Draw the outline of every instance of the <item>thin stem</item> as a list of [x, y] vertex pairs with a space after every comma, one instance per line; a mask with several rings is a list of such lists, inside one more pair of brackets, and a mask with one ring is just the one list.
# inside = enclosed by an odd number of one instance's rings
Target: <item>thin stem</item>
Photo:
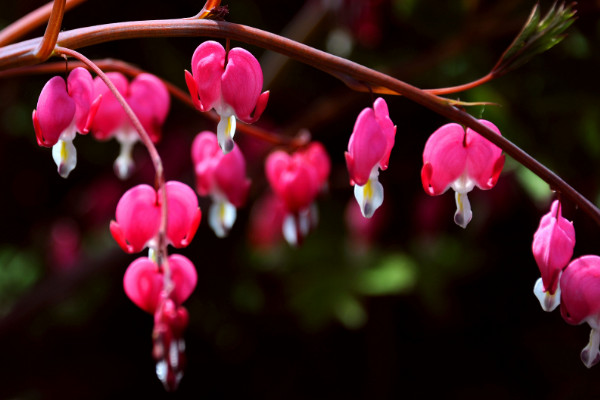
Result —
[[45, 33], [38, 47], [34, 51], [34, 55], [38, 60], [44, 61], [49, 58], [57, 42], [58, 36], [60, 31], [65, 10], [66, 0], [54, 0], [53, 6]]
[[139, 135], [142, 142], [145, 146], [152, 160], [154, 167], [156, 176], [155, 181], [155, 188], [161, 196], [160, 200], [161, 204], [161, 219], [158, 237], [158, 258], [159, 266], [163, 268], [164, 283], [164, 287], [168, 294], [173, 287], [170, 276], [170, 271], [168, 263], [166, 234], [167, 230], [168, 209], [166, 188], [163, 165], [159, 154], [150, 137], [136, 115], [128, 104], [125, 99], [115, 86], [101, 69], [85, 56], [73, 50], [57, 46], [54, 50], [55, 54], [70, 56], [77, 59], [83, 63], [99, 76], [115, 96], [117, 100], [127, 115]]
[[[346, 82], [367, 84], [376, 87], [384, 87], [401, 94], [441, 115], [471, 128], [496, 145], [548, 183], [553, 189], [561, 192], [594, 219], [600, 226], [600, 211], [588, 200], [553, 172], [504, 137], [498, 135], [469, 114], [455, 107], [442, 99], [404, 82], [361, 65], [280, 36], [251, 27], [220, 21], [198, 20], [158, 20], [116, 23], [83, 28], [64, 32], [59, 35], [59, 42], [64, 46], [75, 48], [121, 39], [146, 37], [205, 36], [228, 38], [275, 51], [326, 72]], [[31, 58], [27, 53], [40, 39], [0, 48], [0, 68], [9, 66], [34, 64], [38, 61]]]
[[[0, 47], [5, 46], [17, 40], [36, 28], [42, 25], [48, 21], [55, 2], [50, 2], [33, 11], [9, 25], [0, 31]], [[66, 0], [65, 11], [68, 11], [86, 0]]]

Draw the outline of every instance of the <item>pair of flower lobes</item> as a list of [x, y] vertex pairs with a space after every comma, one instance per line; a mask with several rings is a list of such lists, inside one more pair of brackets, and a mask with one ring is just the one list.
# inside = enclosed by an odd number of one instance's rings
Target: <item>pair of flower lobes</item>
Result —
[[[37, 141], [40, 146], [53, 147], [52, 154], [60, 175], [66, 178], [75, 167], [77, 162], [76, 150], [73, 143], [77, 132], [86, 134], [90, 131], [97, 140], [107, 140], [114, 137], [121, 145], [120, 154], [114, 164], [115, 171], [121, 179], [125, 179], [133, 172], [133, 162], [131, 154], [134, 145], [139, 139], [139, 135], [117, 99], [104, 82], [98, 77], [93, 79], [87, 70], [77, 67], [70, 72], [66, 85], [63, 78], [56, 76], [50, 79], [43, 88], [32, 116]], [[105, 74], [124, 97], [148, 133], [153, 142], [158, 141], [161, 135], [161, 129], [170, 108], [170, 98], [166, 87], [162, 81], [153, 75], [146, 73], [139, 74], [130, 84], [121, 73], [114, 72]]]
[[265, 161], [265, 172], [270, 185], [281, 206], [275, 209], [283, 209], [284, 215], [282, 225], [283, 236], [289, 244], [294, 246], [299, 245], [311, 229], [315, 227], [318, 219], [317, 211], [314, 201], [321, 190], [327, 190], [327, 183], [331, 167], [331, 162], [323, 145], [318, 142], [311, 142], [308, 146], [291, 154], [279, 150], [270, 154]]
[[[113, 237], [123, 250], [129, 253], [136, 253], [148, 248], [150, 256], [138, 258], [129, 265], [124, 276], [123, 283], [125, 292], [132, 302], [145, 311], [154, 315], [153, 344], [153, 355], [156, 361], [156, 373], [167, 390], [175, 390], [182, 376], [185, 360], [183, 334], [188, 322], [188, 314], [182, 303], [192, 294], [197, 282], [197, 274], [193, 263], [184, 256], [177, 254], [169, 256], [166, 260], [159, 256], [161, 217], [162, 191], [157, 191], [148, 185], [142, 184], [134, 187], [125, 192], [118, 203], [116, 211], [116, 220], [110, 222], [110, 230]], [[168, 181], [165, 185], [167, 204], [166, 242], [174, 247], [179, 248], [185, 247], [191, 242], [200, 223], [201, 215], [196, 194], [189, 186], [177, 181]]]
[[571, 261], [575, 244], [575, 230], [572, 222], [563, 217], [560, 202], [556, 199], [552, 204], [549, 212], [541, 218], [538, 228], [534, 235], [532, 246], [532, 251], [541, 274], [534, 286], [534, 293], [538, 299], [544, 311], [550, 312], [560, 305], [560, 311], [563, 318], [568, 324], [577, 325], [586, 322], [591, 328], [589, 344], [581, 351], [581, 361], [589, 368], [598, 363], [600, 358], [600, 257], [593, 255], [585, 255]]

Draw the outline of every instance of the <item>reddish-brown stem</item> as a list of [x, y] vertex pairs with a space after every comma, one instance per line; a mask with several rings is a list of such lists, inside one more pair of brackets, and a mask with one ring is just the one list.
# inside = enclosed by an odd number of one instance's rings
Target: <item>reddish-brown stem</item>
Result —
[[53, 6], [44, 36], [38, 46], [34, 51], [34, 56], [41, 61], [47, 60], [50, 56], [57, 42], [58, 35], [60, 31], [65, 10], [66, 0], [54, 0]]
[[83, 63], [101, 78], [115, 97], [127, 115], [139, 135], [142, 142], [145, 146], [152, 160], [154, 167], [156, 176], [155, 181], [155, 188], [161, 196], [160, 200], [161, 206], [161, 219], [158, 237], [158, 252], [157, 259], [158, 265], [163, 268], [164, 282], [164, 289], [168, 294], [172, 289], [172, 285], [170, 277], [170, 270], [168, 265], [166, 233], [167, 229], [168, 208], [164, 172], [161, 158], [153, 142], [138, 118], [122, 95], [102, 70], [84, 55], [73, 50], [57, 46], [54, 50], [56, 54], [69, 56], [77, 59]]
[[[45, 5], [33, 11], [6, 27], [0, 31], [0, 47], [5, 46], [13, 42], [22, 37], [34, 29], [42, 25], [48, 21], [55, 2], [50, 2]], [[68, 11], [86, 0], [66, 0], [65, 11]]]
[[[453, 106], [446, 101], [427, 92], [392, 77], [347, 60], [280, 36], [251, 27], [226, 22], [203, 20], [158, 20], [117, 23], [83, 28], [61, 33], [59, 37], [59, 44], [72, 48], [82, 47], [114, 40], [146, 37], [173, 36], [211, 36], [240, 41], [278, 52], [326, 72], [346, 82], [385, 88], [401, 94], [441, 115], [471, 128], [502, 149], [509, 155], [529, 169], [549, 184], [551, 188], [561, 192], [590, 216], [600, 225], [600, 210], [553, 172], [504, 137], [498, 135], [469, 114]], [[39, 38], [0, 49], [0, 67], [34, 64], [38, 62], [26, 53], [39, 42]]]

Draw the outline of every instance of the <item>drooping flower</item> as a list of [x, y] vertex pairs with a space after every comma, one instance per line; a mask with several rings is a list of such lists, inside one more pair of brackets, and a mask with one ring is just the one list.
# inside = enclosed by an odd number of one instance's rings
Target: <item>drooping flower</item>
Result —
[[295, 245], [299, 244], [302, 238], [307, 235], [311, 227], [315, 225], [317, 216], [316, 208], [312, 206], [315, 199], [321, 189], [326, 186], [330, 165], [329, 157], [319, 144], [317, 147], [310, 146], [305, 150], [300, 150], [291, 155], [281, 151], [275, 151], [267, 157], [265, 167], [266, 175], [272, 189], [283, 205], [286, 211], [286, 216], [283, 222], [283, 233], [288, 243]]
[[386, 103], [381, 97], [374, 101], [373, 108], [365, 108], [358, 116], [348, 144], [348, 150], [345, 154], [347, 166], [350, 177], [350, 184], [354, 186], [355, 197], [361, 209], [363, 216], [368, 218], [372, 216], [376, 210], [382, 203], [384, 194], [382, 184], [378, 181], [379, 171], [387, 169], [390, 155], [394, 142], [396, 128], [389, 117], [389, 111]]
[[589, 344], [581, 351], [581, 359], [588, 369], [600, 361], [600, 353], [599, 349], [600, 341], [600, 257], [593, 255], [587, 255], [573, 260], [563, 272], [560, 279], [561, 295], [560, 310], [563, 318], [568, 324], [577, 325], [587, 323], [591, 328]]
[[[129, 83], [124, 75], [118, 72], [110, 72], [106, 75], [125, 99], [154, 143], [161, 138], [161, 131], [170, 107], [170, 99], [168, 91], [164, 83], [154, 75], [146, 73], [142, 73], [137, 76]], [[140, 140], [138, 132], [114, 95], [100, 78], [96, 77], [94, 81], [94, 94], [104, 96], [91, 129], [94, 136], [100, 140], [107, 140], [114, 137], [121, 145], [120, 153], [114, 164], [116, 174], [122, 179], [126, 179], [133, 171], [132, 149], [136, 142]]]
[[[110, 230], [113, 237], [125, 252], [134, 253], [142, 251], [145, 247], [156, 248], [160, 226], [161, 214], [161, 194], [148, 185], [142, 184], [129, 189], [120, 199], [116, 210], [116, 221], [111, 221]], [[170, 244], [177, 248], [185, 247], [192, 241], [201, 219], [201, 213], [196, 195], [190, 187], [180, 182], [170, 180], [166, 185], [168, 214], [167, 223], [167, 239]]]
[[185, 346], [183, 335], [189, 320], [187, 311], [181, 304], [192, 294], [197, 282], [197, 273], [191, 261], [183, 256], [175, 254], [168, 257], [168, 261], [170, 272], [169, 277], [171, 288], [170, 292], [165, 289], [165, 273], [151, 258], [141, 257], [134, 261], [128, 268], [123, 279], [123, 283], [125, 292], [132, 302], [145, 311], [154, 315], [153, 342], [153, 356], [156, 362], [156, 374], [167, 390], [171, 391], [176, 389], [182, 377], [185, 364]]
[[72, 70], [68, 76], [66, 85], [62, 77], [56, 76], [50, 79], [41, 91], [36, 110], [33, 111], [32, 118], [38, 144], [45, 147], [52, 147], [52, 155], [57, 166], [59, 175], [66, 178], [75, 167], [77, 160], [77, 154], [73, 142], [77, 132], [81, 134], [87, 134], [100, 103], [101, 96], [93, 96], [93, 81], [91, 75], [86, 69], [78, 67]]
[[[423, 187], [426, 193], [433, 196], [442, 194], [450, 188], [454, 189], [457, 208], [454, 218], [457, 225], [465, 228], [472, 218], [472, 213], [467, 194], [476, 186], [483, 190], [488, 190], [495, 186], [504, 164], [504, 157], [501, 149], [484, 138], [476, 132], [469, 128], [465, 130], [461, 125], [450, 123], [439, 128], [430, 136], [426, 143], [423, 155], [424, 164], [421, 173]], [[490, 122], [485, 120], [478, 121], [500, 135], [498, 128]]]
[[[156, 312], [161, 302], [161, 293], [164, 288], [164, 274], [155, 261], [147, 257], [140, 257], [131, 263], [125, 273], [123, 282], [125, 292], [132, 302], [145, 311], [152, 314]], [[168, 257], [168, 261], [170, 270], [170, 279], [174, 285], [169, 297], [174, 301], [176, 305], [180, 305], [192, 294], [197, 282], [197, 274], [193, 264], [190, 260], [183, 256], [178, 254], [174, 254]]]
[[545, 311], [553, 311], [560, 303], [560, 276], [572, 257], [575, 243], [575, 231], [572, 223], [562, 216], [560, 202], [556, 199], [552, 204], [549, 213], [543, 216], [533, 239], [532, 250], [535, 259], [542, 276], [535, 282], [534, 293]]
[[196, 136], [192, 145], [191, 154], [195, 167], [197, 190], [200, 196], [211, 196], [213, 201], [209, 211], [209, 224], [218, 237], [225, 237], [228, 233], [236, 219], [237, 209], [245, 204], [251, 181], [246, 176], [246, 163], [243, 155], [235, 143], [231, 152], [224, 154], [219, 147], [216, 135], [209, 131], [203, 131]]
[[191, 65], [191, 73], [186, 70], [185, 75], [186, 83], [193, 101], [197, 109], [204, 112], [214, 108], [221, 118], [217, 128], [218, 142], [223, 152], [227, 153], [233, 149], [233, 138], [236, 127], [236, 118], [246, 123], [252, 123], [258, 120], [265, 108], [269, 97], [269, 91], [261, 93], [263, 82], [263, 77], [260, 65], [256, 59], [251, 53], [244, 49], [236, 47], [227, 52], [217, 41], [206, 41], [197, 47], [193, 55]]
[[254, 202], [250, 215], [250, 221], [248, 233], [248, 239], [253, 246], [259, 250], [266, 251], [278, 244], [282, 237], [282, 230], [283, 222], [287, 212], [281, 200], [271, 192], [269, 190], [266, 194]]

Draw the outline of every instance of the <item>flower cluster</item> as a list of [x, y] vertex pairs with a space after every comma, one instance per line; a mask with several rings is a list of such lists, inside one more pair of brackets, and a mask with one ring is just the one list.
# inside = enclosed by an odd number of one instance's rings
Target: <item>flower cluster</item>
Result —
[[111, 221], [110, 230], [117, 243], [128, 253], [137, 253], [149, 247], [149, 256], [139, 258], [130, 264], [125, 274], [123, 282], [125, 293], [141, 309], [154, 315], [155, 321], [153, 336], [154, 349], [153, 354], [157, 363], [156, 373], [168, 390], [175, 390], [182, 376], [184, 364], [184, 350], [183, 333], [188, 322], [187, 312], [182, 304], [191, 294], [196, 286], [197, 276], [194, 266], [190, 260], [183, 256], [177, 254], [165, 257], [161, 250], [162, 243], [179, 248], [187, 246], [193, 238], [201, 220], [201, 213], [195, 193], [189, 186], [177, 181], [170, 181], [165, 184], [167, 207], [167, 220], [166, 229], [161, 229], [163, 193], [147, 185], [138, 185], [128, 190], [120, 199], [116, 211], [116, 221]]
[[290, 154], [280, 150], [273, 152], [267, 157], [265, 165], [266, 176], [273, 191], [285, 210], [285, 215], [282, 226], [283, 234], [287, 242], [293, 245], [299, 245], [302, 240], [317, 223], [317, 211], [313, 204], [315, 199], [320, 191], [326, 188], [331, 166], [329, 158], [322, 144], [313, 141], [309, 146]]
[[[134, 144], [140, 139], [136, 129], [115, 96], [100, 77], [92, 78], [88, 70], [78, 67], [70, 72], [66, 85], [62, 77], [54, 77], [47, 82], [40, 95], [37, 106], [32, 115], [34, 128], [39, 146], [53, 147], [52, 153], [60, 175], [65, 179], [76, 166], [77, 156], [73, 141], [77, 133], [86, 134], [90, 131], [97, 140], [106, 140], [114, 137], [121, 145], [121, 152], [114, 165], [115, 173], [124, 180], [133, 172], [133, 162], [131, 154]], [[130, 84], [119, 71], [105, 74], [124, 97], [153, 141], [158, 141], [161, 135], [161, 129], [170, 108], [170, 98], [166, 87], [162, 81], [153, 75], [146, 73], [139, 74]]]

